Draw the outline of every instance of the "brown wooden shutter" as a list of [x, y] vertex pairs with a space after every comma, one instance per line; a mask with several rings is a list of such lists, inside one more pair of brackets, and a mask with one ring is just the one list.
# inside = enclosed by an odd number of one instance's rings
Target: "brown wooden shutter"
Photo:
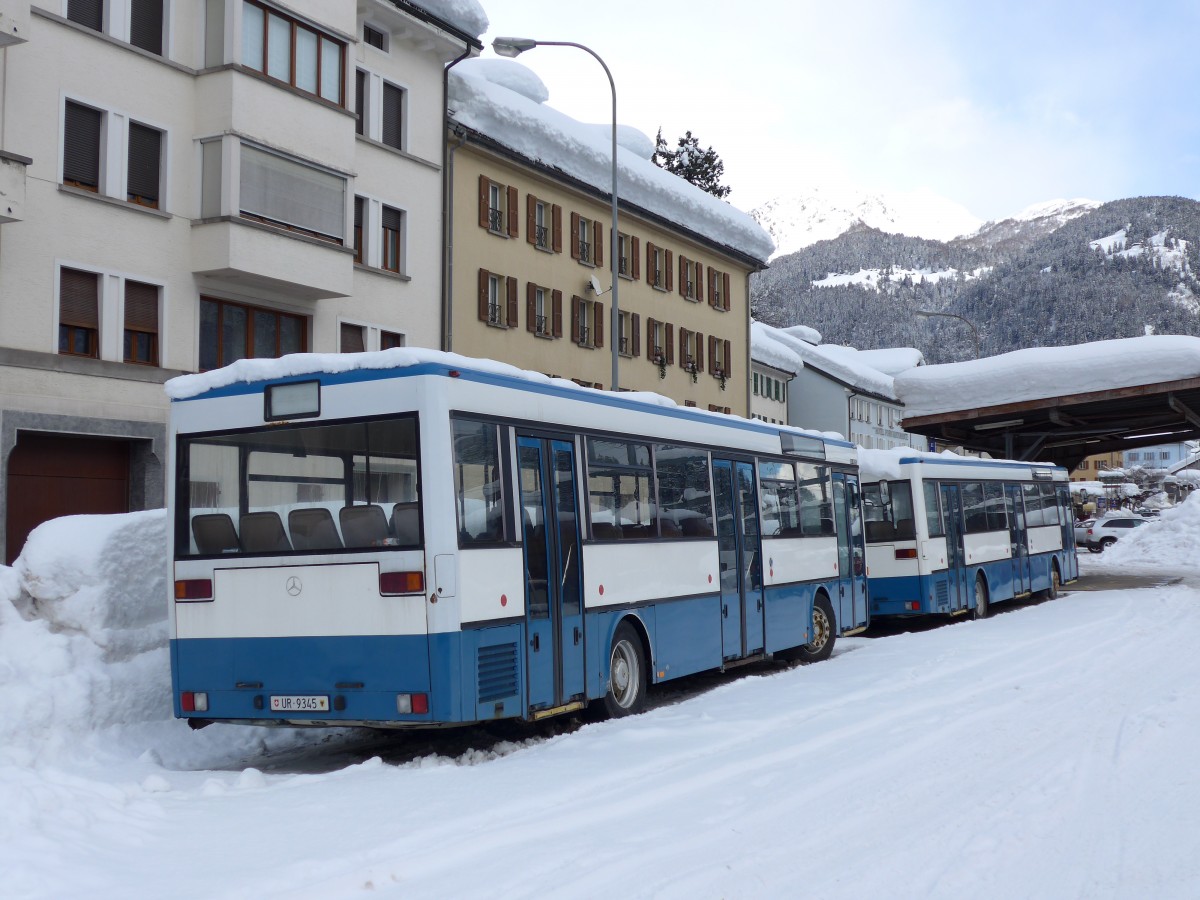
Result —
[[98, 329], [98, 321], [99, 278], [98, 274], [63, 268], [60, 272], [59, 317], [60, 323], [83, 328]]
[[688, 276], [687, 272], [689, 263], [686, 257], [681, 255], [679, 259], [680, 265], [680, 275], [679, 292], [682, 296], [687, 297], [687, 286]]
[[727, 312], [730, 308], [730, 277], [728, 273], [722, 274], [723, 286], [722, 296], [723, 304], [723, 309]]
[[554, 252], [561, 253], [562, 247], [562, 207], [556, 204], [552, 206], [552, 248]]
[[666, 323], [665, 330], [664, 350], [666, 357], [665, 363], [671, 366], [674, 362], [674, 326], [670, 323]]
[[656, 285], [655, 276], [655, 245], [648, 241], [646, 257], [647, 261], [647, 282], [652, 285]]
[[707, 272], [707, 300], [709, 306], [716, 306], [716, 271], [712, 267], [708, 267]]
[[98, 110], [68, 101], [65, 105], [63, 180], [94, 189], [99, 187], [101, 140], [103, 114]]
[[537, 286], [532, 282], [527, 282], [526, 312], [527, 328], [527, 332], [536, 332], [536, 294]]
[[154, 285], [128, 280], [125, 283], [125, 328], [137, 331], [156, 334], [159, 330], [159, 288]]
[[593, 221], [593, 256], [592, 261], [595, 266], [602, 266], [604, 257], [603, 246], [604, 226], [598, 221]]
[[665, 250], [665, 275], [666, 281], [665, 288], [668, 293], [673, 290], [673, 267], [674, 263], [672, 250]]
[[602, 348], [604, 345], [604, 304], [598, 301], [593, 301], [594, 318], [593, 327], [593, 339], [592, 343], [595, 348]]
[[511, 185], [507, 189], [507, 235], [514, 238], [519, 235], [519, 192], [517, 188]]
[[581, 306], [582, 300], [577, 296], [572, 296], [571, 321], [571, 339], [573, 343], [578, 344], [581, 339]]
[[630, 240], [631, 268], [629, 274], [634, 281], [640, 279], [640, 242], [639, 238], [635, 236], [631, 236]]
[[536, 245], [537, 240], [536, 231], [536, 212], [537, 198], [531, 194], [527, 194], [526, 215], [527, 242]]
[[130, 8], [130, 44], [157, 55], [162, 55], [163, 21], [164, 0], [132, 0]]
[[630, 316], [631, 326], [631, 330], [630, 341], [628, 351], [631, 356], [636, 357], [640, 355], [640, 317], [637, 313]]
[[552, 293], [552, 333], [555, 338], [561, 338], [563, 333], [562, 306], [563, 295], [561, 290], [554, 290]]
[[571, 257], [576, 260], [580, 259], [580, 250], [578, 237], [579, 231], [580, 217], [578, 213], [572, 212], [570, 218], [570, 232], [568, 238], [570, 249]]
[[[704, 347], [704, 337], [703, 333], [697, 332], [695, 337], [696, 357], [695, 361], [697, 372], [704, 371], [705, 358]], [[711, 353], [709, 357], [711, 361]]]
[[647, 324], [647, 335], [646, 350], [647, 359], [653, 362], [655, 357], [655, 341], [656, 319], [648, 317]]
[[403, 103], [404, 91], [400, 88], [383, 82], [382, 100], [381, 142], [396, 149], [403, 149]]
[[480, 268], [478, 274], [478, 316], [479, 320], [485, 322], [489, 321], [489, 272], [485, 269]]
[[340, 353], [356, 353], [365, 351], [364, 337], [363, 333], [364, 329], [360, 326], [347, 323], [341, 323], [340, 330]]
[[687, 358], [687, 337], [690, 333], [688, 329], [681, 327], [678, 329], [679, 337], [679, 365], [682, 367], [686, 366]]
[[518, 288], [518, 279], [510, 276], [506, 278], [507, 310], [507, 323], [508, 327], [517, 327], [519, 323]]
[[717, 339], [716, 335], [709, 335], [708, 340], [709, 362], [708, 370], [710, 374], [715, 374], [717, 362]]
[[490, 228], [489, 195], [490, 180], [485, 176], [480, 174], [479, 179], [479, 225], [486, 229]]
[[723, 373], [728, 378], [731, 373], [731, 345], [730, 341], [726, 340], [723, 343]]

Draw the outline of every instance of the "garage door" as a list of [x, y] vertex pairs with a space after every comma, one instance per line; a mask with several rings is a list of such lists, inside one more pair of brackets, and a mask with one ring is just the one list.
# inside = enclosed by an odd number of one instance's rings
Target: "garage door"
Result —
[[30, 531], [39, 524], [49, 519], [66, 515], [129, 512], [130, 445], [128, 441], [21, 432], [9, 458], [7, 481], [5, 562], [11, 564], [19, 554]]

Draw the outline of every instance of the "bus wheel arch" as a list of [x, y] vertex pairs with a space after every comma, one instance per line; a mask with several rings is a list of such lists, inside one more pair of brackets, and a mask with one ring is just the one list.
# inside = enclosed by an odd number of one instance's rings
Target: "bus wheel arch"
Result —
[[987, 617], [990, 611], [990, 589], [985, 574], [981, 571], [976, 573], [975, 584], [975, 604], [973, 617], [976, 619], [982, 619]]
[[600, 718], [617, 718], [640, 713], [645, 706], [650, 677], [649, 667], [651, 658], [649, 638], [643, 622], [635, 615], [627, 615], [618, 622], [614, 630], [609, 646], [607, 685], [604, 695], [592, 705]]
[[823, 588], [819, 588], [813, 599], [811, 628], [811, 642], [782, 652], [778, 655], [787, 660], [807, 664], [822, 661], [830, 657], [837, 637], [837, 625], [836, 616], [828, 592]]
[[1062, 582], [1059, 562], [1057, 556], [1051, 560], [1049, 579], [1049, 584], [1043, 595], [1045, 599], [1052, 600], [1057, 599]]

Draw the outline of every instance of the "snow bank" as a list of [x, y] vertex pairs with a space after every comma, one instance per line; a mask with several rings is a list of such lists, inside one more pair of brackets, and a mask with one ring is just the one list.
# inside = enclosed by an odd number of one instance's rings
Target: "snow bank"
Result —
[[1159, 517], [1123, 536], [1095, 561], [1096, 565], [1106, 568], [1123, 569], [1133, 567], [1177, 569], [1186, 568], [1200, 571], [1200, 493], [1193, 493], [1185, 502], [1176, 507], [1163, 510]]
[[895, 391], [907, 408], [906, 417], [936, 415], [954, 411], [1095, 392], [1098, 388], [1097, 376], [1102, 372], [1104, 390], [1200, 377], [1200, 338], [1189, 336], [1150, 336], [1093, 342], [1074, 346], [1029, 348], [978, 360], [913, 368], [895, 377]]
[[855, 388], [893, 399], [896, 397], [892, 377], [860, 361], [839, 344], [834, 352], [827, 352], [824, 346], [815, 346], [790, 332], [755, 321], [751, 325], [751, 344], [752, 358], [784, 371], [798, 373], [807, 365], [825, 373]]

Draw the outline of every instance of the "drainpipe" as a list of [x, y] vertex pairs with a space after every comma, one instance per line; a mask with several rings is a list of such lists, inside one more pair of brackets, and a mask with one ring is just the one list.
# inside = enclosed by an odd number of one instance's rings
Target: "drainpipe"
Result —
[[443, 137], [442, 198], [443, 226], [441, 295], [441, 350], [448, 352], [453, 350], [452, 282], [453, 213], [452, 200], [453, 153], [465, 142], [465, 133], [455, 135], [459, 137], [458, 143], [452, 148], [446, 134], [448, 123], [448, 82], [450, 69], [471, 55], [471, 48], [468, 43], [461, 55], [446, 66], [443, 73]]

